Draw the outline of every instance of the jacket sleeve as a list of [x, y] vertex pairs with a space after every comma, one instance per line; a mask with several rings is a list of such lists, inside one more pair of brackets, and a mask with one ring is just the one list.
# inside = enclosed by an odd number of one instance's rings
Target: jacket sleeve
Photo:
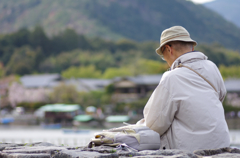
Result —
[[161, 135], [160, 136], [166, 132], [171, 125], [173, 121], [176, 111], [177, 113], [177, 109], [178, 109], [176, 104], [174, 104], [173, 99], [167, 88], [166, 89], [163, 85], [159, 84], [151, 96], [146, 105], [144, 109], [144, 117], [146, 125], [151, 129], [159, 133]]
[[226, 90], [225, 85], [223, 85], [220, 90], [219, 100], [222, 102], [223, 102], [226, 95]]
[[218, 70], [219, 78], [220, 82], [219, 80], [220, 84], [219, 82], [219, 99], [222, 103], [223, 102], [227, 92], [225, 86], [223, 79], [220, 72]]

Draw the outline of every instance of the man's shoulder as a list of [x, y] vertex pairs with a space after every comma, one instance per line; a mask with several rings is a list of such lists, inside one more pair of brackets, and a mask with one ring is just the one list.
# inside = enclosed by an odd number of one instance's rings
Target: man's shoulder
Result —
[[180, 68], [175, 68], [175, 69], [168, 71], [163, 74], [163, 76], [170, 77], [176, 76], [177, 75], [181, 75], [182, 69]]
[[178, 68], [175, 69], [170, 71], [168, 71], [163, 74], [160, 84], [162, 82], [163, 83], [167, 81], [172, 80], [170, 81], [177, 80], [175, 79], [183, 75], [182, 71], [184, 71], [182, 69]]

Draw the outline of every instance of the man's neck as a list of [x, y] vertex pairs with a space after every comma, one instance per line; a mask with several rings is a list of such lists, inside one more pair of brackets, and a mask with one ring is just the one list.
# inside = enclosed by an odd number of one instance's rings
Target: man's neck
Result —
[[189, 52], [192, 52], [194, 50], [188, 49], [185, 50], [180, 52], [176, 52], [174, 57], [169, 63], [170, 68], [171, 67], [175, 60], [181, 56]]

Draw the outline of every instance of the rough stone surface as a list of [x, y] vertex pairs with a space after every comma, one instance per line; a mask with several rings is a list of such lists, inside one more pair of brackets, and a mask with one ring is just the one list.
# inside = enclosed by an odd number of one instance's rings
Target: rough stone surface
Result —
[[240, 158], [240, 149], [232, 148], [220, 148], [222, 149], [206, 150], [202, 150], [196, 151], [193, 153], [199, 157], [206, 157], [217, 158], [221, 157], [222, 158], [226, 157], [235, 158]]
[[121, 150], [118, 150], [115, 148], [107, 146], [101, 146], [92, 148], [82, 147], [78, 147], [58, 146], [45, 142], [36, 142], [38, 143], [20, 144], [0, 143], [0, 158], [124, 158], [128, 157], [143, 158], [197, 158], [223, 158], [227, 157], [234, 158], [240, 158], [240, 150], [235, 148], [224, 148], [212, 150], [202, 150], [196, 151], [192, 153], [188, 151], [180, 150], [146, 150], [137, 152]]
[[[7, 143], [0, 143], [0, 151], [4, 150], [6, 147], [14, 147], [21, 146], [21, 144], [17, 144]], [[22, 145], [23, 147], [23, 144]]]

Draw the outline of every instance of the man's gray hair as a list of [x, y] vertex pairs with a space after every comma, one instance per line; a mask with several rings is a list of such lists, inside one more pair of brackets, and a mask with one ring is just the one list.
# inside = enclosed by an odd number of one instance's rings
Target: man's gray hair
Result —
[[172, 45], [172, 46], [176, 51], [180, 52], [187, 49], [192, 49], [194, 44], [193, 42], [189, 42], [179, 41], [173, 41], [168, 43], [171, 45]]

